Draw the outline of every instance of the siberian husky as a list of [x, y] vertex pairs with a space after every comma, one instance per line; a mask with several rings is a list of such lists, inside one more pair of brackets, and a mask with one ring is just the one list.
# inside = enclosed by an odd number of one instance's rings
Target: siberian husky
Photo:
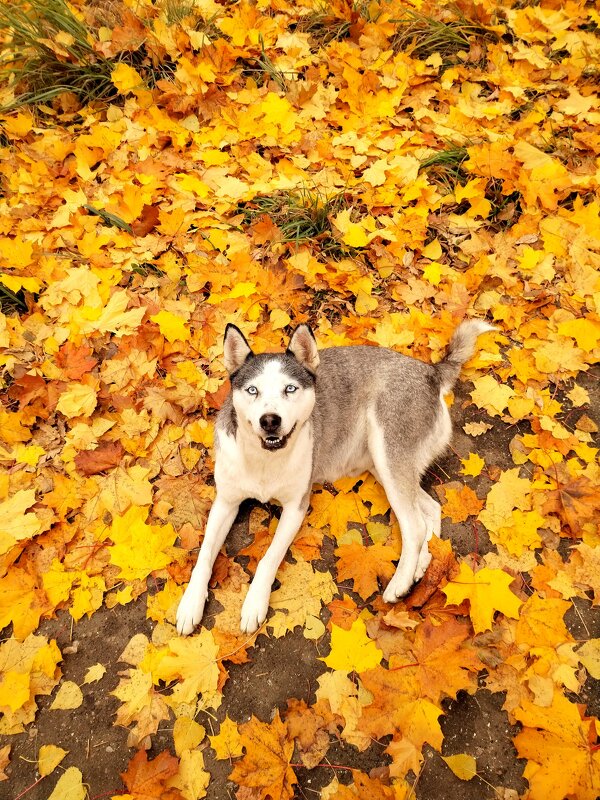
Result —
[[224, 363], [230, 375], [231, 389], [217, 417], [215, 429], [215, 471], [216, 497], [210, 512], [198, 559], [177, 611], [177, 632], [186, 636], [201, 622], [214, 562], [244, 498], [254, 498], [263, 503], [275, 498], [283, 505], [280, 521], [268, 550], [259, 563], [242, 608], [241, 630], [250, 634], [258, 629], [266, 618], [272, 585], [280, 564], [301, 525], [309, 504], [312, 485], [370, 471], [382, 486], [401, 527], [402, 549], [398, 566], [382, 597], [389, 604], [406, 595], [424, 574], [431, 558], [427, 544], [432, 535], [440, 533], [441, 513], [439, 504], [419, 486], [425, 469], [445, 450], [451, 436], [451, 422], [444, 396], [458, 378], [462, 364], [473, 355], [477, 336], [493, 327], [482, 321], [472, 320], [461, 323], [454, 333], [443, 361], [433, 366], [385, 348], [365, 346], [334, 347], [319, 351], [310, 327], [301, 324], [294, 332], [285, 353], [254, 354], [241, 331], [230, 323], [225, 330]]

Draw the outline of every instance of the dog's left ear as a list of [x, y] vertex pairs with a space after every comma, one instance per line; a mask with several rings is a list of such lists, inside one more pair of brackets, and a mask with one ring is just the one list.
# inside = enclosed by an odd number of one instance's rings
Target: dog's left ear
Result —
[[314, 374], [319, 364], [319, 356], [316, 341], [314, 335], [308, 325], [302, 324], [293, 333], [288, 347], [287, 352], [292, 354], [307, 370]]

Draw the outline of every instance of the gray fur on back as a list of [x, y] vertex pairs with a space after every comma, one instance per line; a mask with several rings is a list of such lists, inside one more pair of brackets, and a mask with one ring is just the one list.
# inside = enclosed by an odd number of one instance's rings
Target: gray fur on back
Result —
[[312, 417], [314, 433], [313, 477], [316, 482], [327, 476], [331, 465], [338, 460], [340, 452], [360, 449], [360, 439], [364, 439], [363, 447], [366, 451], [366, 414], [371, 411], [388, 435], [386, 439], [395, 442], [399, 451], [407, 454], [417, 449], [419, 444], [432, 428], [439, 409], [440, 382], [436, 367], [384, 348], [364, 346], [332, 347], [321, 352], [316, 385], [316, 402]]

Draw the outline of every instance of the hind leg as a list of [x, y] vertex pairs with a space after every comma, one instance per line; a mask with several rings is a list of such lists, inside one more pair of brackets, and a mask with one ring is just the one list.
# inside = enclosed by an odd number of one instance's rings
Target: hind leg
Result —
[[426, 524], [426, 537], [419, 555], [415, 576], [415, 580], [419, 580], [423, 577], [432, 557], [427, 544], [433, 535], [440, 536], [441, 530], [441, 505], [422, 489], [420, 487], [418, 498], [418, 502]]
[[383, 596], [384, 601], [392, 603], [409, 592], [415, 581], [422, 549], [427, 547], [428, 528], [421, 505], [419, 477], [408, 460], [402, 462], [398, 459], [391, 459], [387, 451], [383, 429], [376, 423], [372, 421], [369, 432], [369, 447], [374, 466], [374, 473], [386, 492], [387, 497], [400, 525], [402, 540], [402, 553], [394, 575], [387, 586]]

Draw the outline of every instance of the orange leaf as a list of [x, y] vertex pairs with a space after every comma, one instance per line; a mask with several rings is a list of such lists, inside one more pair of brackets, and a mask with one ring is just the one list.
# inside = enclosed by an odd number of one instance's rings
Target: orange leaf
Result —
[[459, 488], [455, 488], [447, 484], [444, 488], [445, 491], [446, 501], [442, 507], [442, 512], [445, 516], [450, 517], [453, 523], [463, 522], [470, 516], [478, 514], [482, 509], [484, 504], [470, 487], [463, 485]]
[[398, 554], [395, 548], [381, 544], [373, 544], [367, 547], [353, 541], [353, 543], [339, 546], [334, 552], [339, 559], [337, 564], [338, 580], [352, 579], [354, 583], [354, 590], [366, 601], [371, 595], [379, 590], [378, 578], [387, 579], [391, 578], [395, 571], [394, 560], [398, 558]]
[[253, 796], [264, 798], [277, 798], [277, 800], [292, 800], [294, 793], [293, 787], [297, 780], [293, 769], [289, 766], [294, 748], [293, 740], [289, 736], [287, 725], [282, 722], [278, 711], [272, 723], [263, 723], [253, 716], [249, 722], [240, 727], [242, 744], [247, 752], [235, 765], [229, 778], [241, 786], [257, 790]]
[[129, 763], [127, 771], [120, 774], [133, 800], [182, 800], [182, 796], [178, 790], [166, 788], [166, 782], [178, 772], [179, 761], [165, 750], [149, 762], [145, 750], [139, 750]]

